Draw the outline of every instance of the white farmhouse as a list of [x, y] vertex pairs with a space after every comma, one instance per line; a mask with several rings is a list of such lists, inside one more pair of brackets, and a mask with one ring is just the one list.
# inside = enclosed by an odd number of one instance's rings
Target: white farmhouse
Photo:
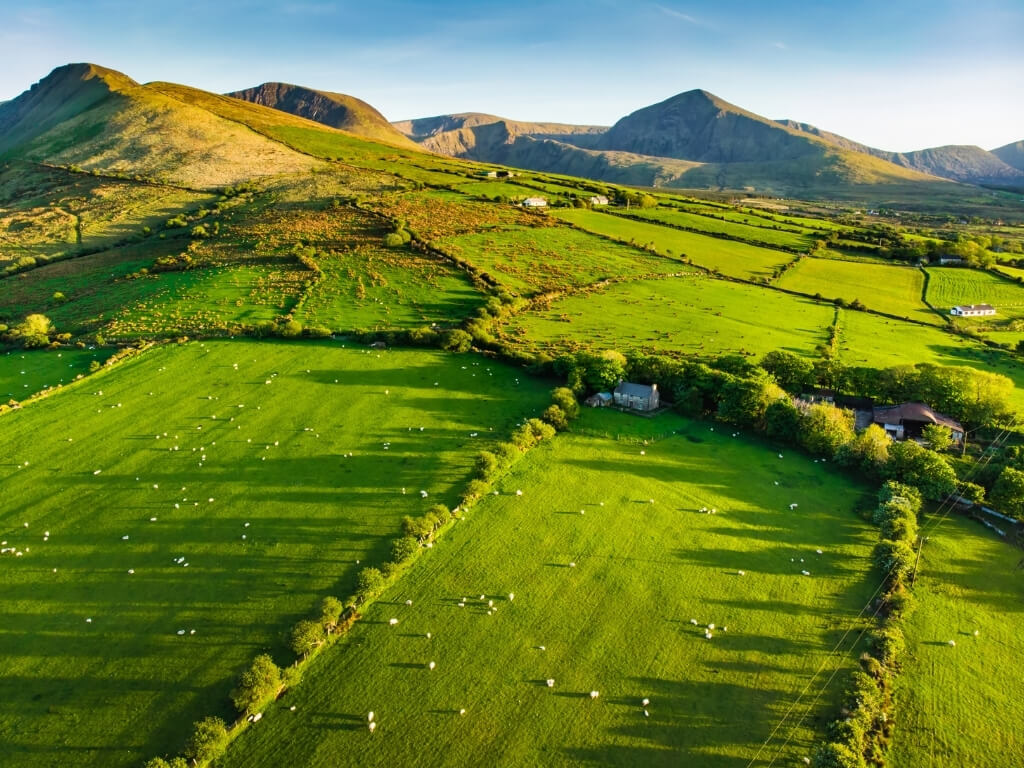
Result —
[[535, 208], [548, 206], [545, 198], [541, 197], [531, 197], [523, 200], [521, 204], [525, 207], [531, 207]]
[[950, 315], [967, 317], [992, 316], [996, 314], [996, 310], [992, 305], [986, 304], [973, 304], [971, 305], [961, 305], [953, 307], [950, 311]]

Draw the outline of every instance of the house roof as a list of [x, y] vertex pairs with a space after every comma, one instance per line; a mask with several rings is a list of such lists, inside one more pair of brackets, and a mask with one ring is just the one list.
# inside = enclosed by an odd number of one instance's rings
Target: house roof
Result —
[[885, 407], [875, 407], [874, 412], [874, 422], [881, 424], [896, 424], [904, 421], [927, 422], [944, 426], [956, 431], [964, 432], [963, 426], [953, 419], [943, 414], [936, 412], [924, 403], [913, 402]]
[[656, 387], [628, 382], [620, 382], [614, 390], [615, 394], [619, 394], [628, 396], [645, 398], [651, 396]]
[[974, 304], [970, 305], [959, 305], [954, 308], [961, 311], [995, 311], [995, 308], [989, 304]]

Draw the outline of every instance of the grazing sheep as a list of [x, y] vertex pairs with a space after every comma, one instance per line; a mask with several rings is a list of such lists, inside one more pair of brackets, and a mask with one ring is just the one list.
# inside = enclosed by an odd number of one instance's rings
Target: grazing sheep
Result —
[[594, 690], [590, 692], [590, 697], [593, 701], [599, 697], [599, 692], [595, 690]]
[[713, 636], [711, 632], [710, 631], [706, 631], [704, 637], [709, 640], [712, 639]]
[[392, 618], [388, 621], [390, 626], [394, 626], [398, 624], [398, 619], [396, 618]]
[[647, 699], [646, 697], [642, 699], [642, 705], [643, 707], [647, 707], [650, 703], [648, 697]]
[[698, 624], [698, 621], [694, 618], [691, 618], [690, 623], [695, 626], [699, 625]]
[[523, 494], [522, 490], [518, 490], [517, 488], [515, 496], [516, 494], [517, 498], [518, 496], [522, 496]]
[[948, 645], [955, 648], [956, 644], [955, 640], [952, 640], [952, 639], [948, 641]]
[[462, 716], [466, 714], [466, 710], [463, 708], [459, 710], [459, 715]]
[[793, 503], [789, 504], [789, 509], [792, 510], [796, 509], [798, 506], [798, 504], [796, 503]]
[[546, 680], [546, 684], [548, 688], [554, 687], [555, 681], [553, 678], [550, 678]]
[[745, 576], [745, 571], [741, 570], [738, 570], [737, 574], [740, 576]]
[[978, 637], [980, 635], [980, 631], [976, 629], [975, 631], [974, 629], [973, 635], [974, 637]]
[[569, 565], [570, 568], [574, 568], [576, 567], [576, 563], [574, 562], [570, 562]]
[[802, 570], [801, 573], [805, 576], [810, 576], [810, 572], [806, 570]]
[[375, 718], [375, 715], [373, 711], [370, 711], [367, 718], [368, 722], [373, 722]]
[[375, 731], [377, 724], [376, 722], [372, 721], [368, 724], [369, 731], [372, 733]]
[[823, 550], [820, 549], [816, 549], [816, 554], [821, 555], [823, 554]]
[[429, 670], [434, 670], [436, 666], [436, 662], [432, 661], [427, 665]]
[[714, 623], [710, 623], [707, 625], [707, 629], [709, 630], [713, 630], [715, 629], [715, 625]]
[[404, 602], [407, 606], [411, 606], [413, 603], [414, 602], [410, 599], [408, 599]]
[[508, 598], [509, 601], [513, 601], [515, 596], [514, 593], [509, 593]]
[[647, 709], [644, 709], [644, 715], [645, 717], [649, 717], [649, 713]]

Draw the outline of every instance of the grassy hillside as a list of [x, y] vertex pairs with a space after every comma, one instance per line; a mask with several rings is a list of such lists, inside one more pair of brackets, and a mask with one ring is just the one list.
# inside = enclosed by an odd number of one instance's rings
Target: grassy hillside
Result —
[[[16, 149], [21, 158], [119, 175], [140, 176], [187, 187], [206, 188], [223, 186], [259, 176], [308, 170], [314, 162], [235, 124], [170, 98], [153, 88], [138, 85], [120, 74], [83, 64], [87, 76], [85, 89], [81, 87], [82, 69], [62, 68], [54, 71], [36, 87], [0, 108], [0, 120], [6, 127], [2, 134], [10, 137], [0, 149], [9, 155]], [[37, 121], [37, 112], [45, 110], [65, 93], [86, 95], [70, 99], [64, 107], [48, 112], [48, 117]]]

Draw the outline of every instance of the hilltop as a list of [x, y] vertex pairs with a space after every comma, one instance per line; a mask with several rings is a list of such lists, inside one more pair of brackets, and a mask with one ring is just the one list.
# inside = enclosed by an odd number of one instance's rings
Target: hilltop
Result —
[[349, 95], [324, 91], [278, 82], [269, 82], [252, 88], [231, 92], [225, 95], [275, 109], [373, 140], [407, 147], [415, 147], [414, 143], [393, 127], [381, 113], [368, 103]]
[[308, 169], [315, 161], [249, 130], [242, 125], [186, 103], [151, 85], [141, 85], [124, 74], [92, 64], [70, 64], [54, 70], [29, 90], [0, 107], [0, 157], [9, 157], [123, 176], [140, 176], [183, 186], [208, 188], [232, 184], [253, 177]]
[[1024, 140], [1020, 141], [1014, 142], [992, 150], [992, 153], [1007, 164], [1019, 170], [1024, 171]]

